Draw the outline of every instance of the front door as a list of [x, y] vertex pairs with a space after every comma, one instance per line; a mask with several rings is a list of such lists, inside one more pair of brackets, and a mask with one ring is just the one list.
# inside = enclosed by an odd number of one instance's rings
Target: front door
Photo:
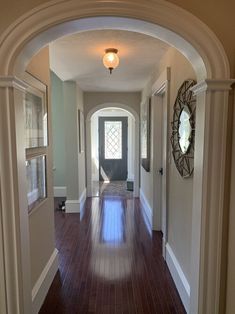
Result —
[[99, 181], [125, 181], [127, 178], [127, 128], [128, 122], [127, 117], [99, 117]]

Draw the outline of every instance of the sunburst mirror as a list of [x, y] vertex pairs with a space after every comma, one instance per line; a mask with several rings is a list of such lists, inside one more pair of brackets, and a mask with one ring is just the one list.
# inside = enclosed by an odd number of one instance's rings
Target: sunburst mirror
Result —
[[197, 83], [194, 80], [190, 79], [184, 82], [179, 89], [177, 95], [174, 106], [174, 111], [173, 115], [171, 140], [173, 157], [175, 162], [176, 167], [182, 177], [186, 178], [191, 176], [193, 172], [194, 166], [194, 148], [195, 126], [195, 117], [196, 99], [191, 90], [191, 87]]

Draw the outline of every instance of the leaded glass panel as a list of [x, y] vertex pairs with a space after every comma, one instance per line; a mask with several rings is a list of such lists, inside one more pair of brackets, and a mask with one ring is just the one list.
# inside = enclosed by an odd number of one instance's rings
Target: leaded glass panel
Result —
[[105, 136], [105, 159], [122, 159], [122, 122], [120, 121], [105, 121], [105, 126], [104, 130]]

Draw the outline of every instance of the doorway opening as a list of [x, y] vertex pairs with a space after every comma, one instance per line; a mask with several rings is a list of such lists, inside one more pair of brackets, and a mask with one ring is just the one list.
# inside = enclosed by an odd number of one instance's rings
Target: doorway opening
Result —
[[100, 196], [109, 195], [116, 196], [133, 197], [134, 189], [134, 181], [136, 176], [139, 176], [135, 172], [136, 147], [135, 136], [135, 119], [133, 115], [126, 110], [116, 107], [106, 107], [108, 108], [101, 109], [92, 114], [90, 121], [91, 143], [91, 196]]

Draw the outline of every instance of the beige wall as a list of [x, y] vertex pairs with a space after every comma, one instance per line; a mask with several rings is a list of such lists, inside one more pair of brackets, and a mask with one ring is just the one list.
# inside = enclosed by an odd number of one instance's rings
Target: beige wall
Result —
[[[184, 179], [179, 175], [172, 157], [171, 161], [168, 165], [169, 169], [169, 180], [168, 217], [168, 241], [188, 281], [190, 282], [190, 272], [191, 240], [192, 201], [193, 183], [193, 177]], [[173, 48], [170, 48], [160, 63], [160, 74], [167, 67], [171, 67], [170, 96], [170, 110], [169, 114], [170, 122], [172, 121], [173, 111], [173, 107], [178, 89], [185, 79], [195, 79], [195, 74], [189, 62], [178, 51]], [[141, 188], [145, 195], [151, 207], [153, 208], [153, 191], [152, 187], [153, 173], [153, 154], [151, 157], [151, 170], [148, 174], [141, 166]], [[151, 81], [146, 86], [142, 94], [143, 101], [151, 92], [152, 83], [157, 79], [159, 73], [154, 73]], [[169, 134], [171, 134], [171, 129], [169, 125]], [[154, 140], [152, 137], [152, 142], [154, 146]], [[152, 123], [157, 123], [156, 120]]]
[[140, 101], [141, 93], [139, 92], [85, 92], [84, 95], [84, 102], [85, 106], [84, 107], [85, 119], [87, 115], [94, 107], [107, 103], [117, 103], [126, 105], [130, 107], [135, 110], [138, 115], [139, 115], [140, 105]]
[[[44, 202], [34, 211], [29, 216], [30, 249], [31, 263], [31, 274], [32, 288], [38, 279], [52, 254], [55, 246], [54, 241], [54, 209], [52, 185], [52, 141], [51, 137], [52, 133], [51, 124], [51, 108], [50, 97], [48, 97], [48, 110], [49, 142], [47, 164], [48, 162], [48, 175], [47, 177], [48, 199]], [[44, 48], [33, 58], [27, 68], [27, 71], [47, 85], [48, 89], [48, 94], [50, 94], [50, 83], [49, 60], [49, 48]]]
[[[176, 168], [173, 157], [169, 166], [169, 183], [168, 216], [168, 241], [175, 255], [178, 260], [187, 279], [190, 283], [191, 249], [191, 232], [192, 210], [193, 184], [193, 177], [185, 179], [181, 177]], [[196, 76], [191, 65], [179, 52], [174, 49], [170, 49], [161, 63], [161, 68], [163, 69], [167, 67], [171, 67], [170, 96], [170, 110], [169, 114], [170, 122], [172, 121], [173, 113], [173, 107], [178, 90], [185, 79], [196, 79]], [[171, 134], [171, 127], [169, 130], [169, 134]]]

